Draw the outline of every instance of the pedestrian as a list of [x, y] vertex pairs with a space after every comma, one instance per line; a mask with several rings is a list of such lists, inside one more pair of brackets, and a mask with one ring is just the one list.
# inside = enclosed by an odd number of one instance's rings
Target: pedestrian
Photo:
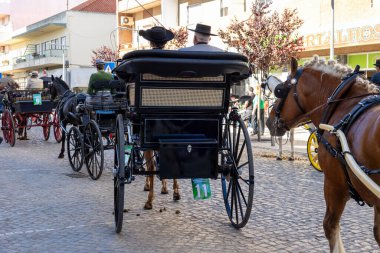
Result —
[[37, 89], [43, 89], [43, 80], [39, 79], [38, 77], [38, 73], [37, 71], [33, 71], [30, 73], [30, 77], [27, 80], [27, 84], [26, 89], [32, 90]]
[[87, 93], [91, 95], [93, 95], [96, 93], [96, 89], [93, 87], [95, 82], [102, 81], [109, 81], [113, 80], [113, 78], [112, 74], [104, 71], [105, 62], [101, 60], [97, 60], [96, 59], [95, 64], [97, 71], [96, 73], [91, 74], [89, 81], [89, 83]]
[[259, 133], [263, 134], [264, 133], [265, 125], [264, 119], [265, 101], [261, 98], [260, 97], [260, 102], [258, 101], [259, 97], [258, 95], [259, 90], [259, 86], [255, 86], [256, 90], [255, 95], [256, 93], [256, 95], [253, 100], [253, 110], [252, 123], [254, 130], [253, 129], [253, 134], [256, 134], [258, 131], [258, 118], [257, 114], [258, 110], [258, 105], [260, 109], [260, 115], [259, 113], [260, 119], [260, 128], [261, 132]]
[[1, 84], [3, 84], [5, 88], [7, 88], [11, 90], [15, 90], [19, 88], [20, 87], [19, 85], [13, 78], [14, 75], [11, 73], [7, 73], [6, 75], [5, 73], [5, 77], [1, 78]]
[[223, 52], [223, 50], [217, 47], [209, 45], [209, 41], [211, 40], [211, 36], [217, 36], [216, 34], [212, 34], [211, 31], [211, 26], [206, 25], [202, 24], [197, 24], [195, 29], [189, 29], [190, 31], [194, 31], [193, 43], [194, 45], [190, 47], [179, 49], [179, 51], [206, 51], [219, 52]]
[[372, 76], [371, 81], [372, 82], [377, 85], [380, 86], [380, 59], [377, 59], [375, 64], [374, 64], [376, 68], [376, 73]]
[[166, 43], [174, 38], [174, 34], [171, 31], [159, 26], [155, 26], [151, 28], [146, 30], [140, 30], [139, 33], [140, 36], [149, 41], [151, 49], [164, 49]]
[[249, 87], [249, 91], [247, 97], [249, 97], [244, 103], [242, 107], [244, 110], [242, 117], [243, 121], [245, 121], [248, 128], [248, 122], [251, 122], [252, 118], [253, 108], [253, 101], [255, 97], [254, 91], [253, 87]]

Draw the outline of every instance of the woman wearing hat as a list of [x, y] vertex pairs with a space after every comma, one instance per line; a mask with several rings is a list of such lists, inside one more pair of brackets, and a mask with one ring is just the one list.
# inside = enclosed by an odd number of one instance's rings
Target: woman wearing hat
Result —
[[151, 28], [146, 30], [141, 30], [139, 31], [139, 35], [150, 42], [150, 47], [153, 49], [162, 49], [165, 47], [166, 43], [174, 38], [174, 34], [169, 30], [168, 30], [163, 27], [155, 26]]
[[371, 81], [372, 82], [377, 85], [380, 86], [380, 59], [377, 59], [375, 64], [374, 64], [376, 67], [376, 73], [372, 76]]
[[216, 35], [211, 33], [211, 26], [206, 25], [202, 24], [197, 24], [195, 29], [188, 29], [191, 31], [195, 31], [193, 39], [194, 46], [178, 49], [181, 51], [206, 51], [219, 52], [223, 52], [223, 50], [219, 48], [209, 45], [208, 44], [211, 39], [211, 36], [218, 36]]

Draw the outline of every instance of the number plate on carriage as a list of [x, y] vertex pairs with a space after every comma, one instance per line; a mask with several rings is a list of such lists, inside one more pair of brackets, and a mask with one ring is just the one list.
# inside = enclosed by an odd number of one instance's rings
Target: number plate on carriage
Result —
[[210, 183], [208, 178], [195, 178], [191, 180], [192, 182], [193, 195], [195, 200], [200, 200], [207, 199], [211, 197], [211, 190]]
[[42, 101], [41, 94], [33, 94], [33, 105], [42, 105]]

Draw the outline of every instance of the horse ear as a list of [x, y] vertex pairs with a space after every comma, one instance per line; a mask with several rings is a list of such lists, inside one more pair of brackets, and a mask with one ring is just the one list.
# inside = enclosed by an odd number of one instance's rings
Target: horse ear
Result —
[[296, 72], [297, 72], [298, 64], [297, 60], [293, 57], [291, 59], [291, 76], [295, 76]]
[[54, 80], [54, 75], [51, 75], [51, 78], [53, 82]]
[[62, 79], [62, 75], [60, 75], [59, 79]]

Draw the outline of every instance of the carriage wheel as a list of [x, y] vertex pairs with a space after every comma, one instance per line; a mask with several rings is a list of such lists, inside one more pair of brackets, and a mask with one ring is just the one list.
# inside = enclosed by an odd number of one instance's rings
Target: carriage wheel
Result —
[[84, 143], [84, 147], [85, 161], [88, 172], [90, 176], [93, 180], [98, 180], [101, 175], [103, 170], [104, 164], [104, 151], [101, 132], [96, 122], [92, 120], [85, 126]]
[[53, 130], [55, 139], [59, 144], [62, 140], [62, 130], [59, 123], [60, 123], [59, 120], [58, 115], [55, 111], [53, 119]]
[[224, 150], [221, 156], [221, 162], [222, 168], [227, 168], [227, 170], [223, 173], [221, 178], [224, 201], [227, 213], [232, 225], [236, 228], [241, 228], [245, 226], [249, 219], [252, 207], [254, 187], [254, 170], [252, 149], [249, 135], [243, 120], [241, 118], [234, 120], [229, 119], [223, 130], [223, 148]]
[[6, 109], [6, 110], [3, 111], [2, 118], [2, 125], [3, 135], [6, 142], [10, 144], [11, 148], [12, 147], [15, 145], [16, 138], [15, 137], [15, 131], [14, 122], [10, 111]]
[[124, 131], [123, 118], [121, 114], [118, 114], [116, 121], [116, 128], [114, 148], [114, 209], [115, 227], [116, 233], [120, 233], [122, 229], [124, 204], [124, 199], [125, 165], [124, 147], [125, 143]]
[[84, 158], [83, 160], [84, 146], [82, 135], [77, 127], [73, 126], [74, 127], [71, 127], [68, 133], [67, 140], [67, 147], [68, 157], [71, 167], [74, 171], [78, 172], [82, 169]]
[[313, 168], [320, 172], [322, 172], [322, 170], [319, 164], [318, 159], [318, 149], [319, 145], [318, 144], [318, 140], [316, 134], [316, 130], [314, 130], [310, 135], [307, 142], [307, 150], [308, 158]]
[[49, 139], [50, 135], [50, 121], [49, 114], [43, 114], [42, 118], [43, 130], [44, 140], [47, 141]]

